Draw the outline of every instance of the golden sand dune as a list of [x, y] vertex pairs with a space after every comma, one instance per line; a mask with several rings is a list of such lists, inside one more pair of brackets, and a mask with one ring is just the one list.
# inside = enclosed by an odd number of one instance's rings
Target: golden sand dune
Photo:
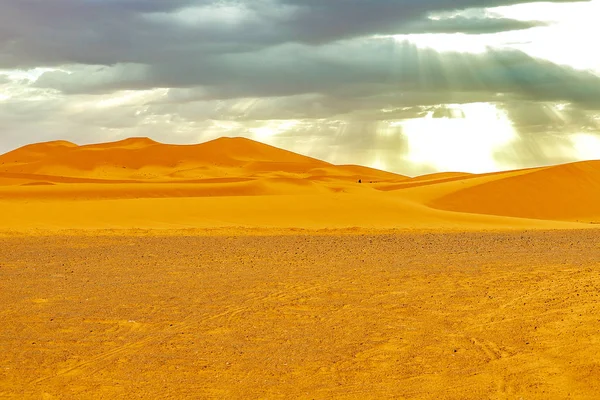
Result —
[[567, 220], [600, 221], [600, 161], [588, 161], [531, 170], [526, 173], [519, 172], [499, 175], [497, 179], [447, 194], [431, 202], [432, 206], [447, 210], [484, 214], [530, 218], [558, 220]]
[[407, 228], [448, 229], [584, 227], [600, 220], [600, 161], [478, 175], [459, 173], [440, 173], [413, 178], [361, 166], [332, 164], [243, 138], [223, 138], [196, 145], [167, 145], [145, 138], [133, 138], [115, 142], [81, 146], [62, 141], [29, 145], [0, 156], [0, 230], [94, 228], [178, 228], [243, 227], [266, 228]]
[[358, 174], [377, 179], [384, 177], [395, 179], [397, 175], [362, 167], [343, 166], [338, 167], [325, 162], [243, 138], [223, 138], [196, 145], [171, 145], [159, 143], [147, 138], [130, 138], [122, 141], [82, 146], [62, 141], [34, 144], [15, 150], [0, 157], [0, 172], [9, 173], [59, 176], [111, 180], [127, 178], [135, 180], [158, 180], [195, 179], [231, 176], [240, 177], [244, 176], [281, 175], [290, 174], [311, 176], [326, 168], [328, 174], [348, 177]]

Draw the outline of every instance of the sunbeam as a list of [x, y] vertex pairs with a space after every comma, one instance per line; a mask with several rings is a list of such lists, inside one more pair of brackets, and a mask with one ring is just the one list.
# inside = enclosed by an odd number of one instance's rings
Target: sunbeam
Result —
[[408, 153], [405, 157], [408, 162], [429, 165], [440, 171], [473, 172], [477, 173], [488, 172], [504, 168], [504, 165], [499, 164], [494, 155], [496, 149], [507, 144], [517, 136], [508, 117], [493, 104], [485, 103], [473, 103], [475, 104], [454, 105], [455, 109], [464, 114], [464, 118], [451, 118], [447, 117], [435, 118], [435, 112], [431, 111], [427, 117], [405, 121], [400, 123], [408, 140]]

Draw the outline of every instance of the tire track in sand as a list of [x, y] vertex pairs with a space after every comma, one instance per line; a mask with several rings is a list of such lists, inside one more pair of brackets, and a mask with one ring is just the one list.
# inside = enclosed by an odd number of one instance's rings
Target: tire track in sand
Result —
[[[85, 373], [85, 370], [89, 370], [89, 375], [110, 366], [110, 362], [103, 366], [98, 365], [105, 361], [112, 361], [113, 358], [123, 354], [130, 354], [140, 350], [145, 346], [153, 342], [163, 340], [176, 335], [176, 333], [167, 333], [160, 335], [151, 335], [144, 339], [132, 342], [126, 344], [107, 351], [67, 368], [61, 369], [55, 373], [38, 378], [29, 382], [29, 385], [33, 385], [71, 374]], [[186, 318], [179, 323], [166, 328], [166, 332], [177, 330], [187, 325]]]
[[123, 345], [76, 364], [74, 366], [60, 370], [56, 373], [39, 378], [29, 382], [29, 384], [33, 385], [52, 379], [67, 375], [73, 373], [83, 372], [86, 369], [93, 369], [94, 372], [102, 369], [105, 367], [95, 368], [95, 367], [102, 362], [110, 359], [114, 357], [128, 352], [128, 350], [134, 351], [140, 349], [157, 338], [151, 336], [145, 339]]

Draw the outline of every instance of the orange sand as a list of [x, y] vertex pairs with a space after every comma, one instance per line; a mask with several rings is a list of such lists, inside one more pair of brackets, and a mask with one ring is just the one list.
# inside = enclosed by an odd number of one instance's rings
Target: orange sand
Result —
[[242, 138], [224, 138], [197, 145], [182, 146], [161, 144], [145, 138], [133, 138], [118, 142], [81, 146], [62, 141], [30, 145], [0, 156], [0, 231], [15, 231], [81, 229], [172, 229], [241, 227], [262, 228], [300, 228], [311, 229], [360, 227], [370, 229], [448, 229], [577, 228], [589, 227], [600, 221], [600, 161], [480, 175], [448, 173], [412, 178], [360, 166], [338, 166]]
[[0, 398], [37, 399], [373, 399], [597, 399], [600, 391], [600, 289], [598, 232], [591, 229], [543, 232], [364, 235], [240, 236], [44, 236], [0, 238], [0, 327]]
[[412, 178], [360, 166], [338, 166], [245, 139], [221, 139], [193, 146], [164, 145], [142, 137], [85, 147], [65, 142], [33, 144], [0, 157], [0, 398], [49, 399], [169, 398], [178, 399], [292, 398], [311, 399], [597, 399], [600, 392], [599, 267], [600, 161], [479, 175], [444, 173]]

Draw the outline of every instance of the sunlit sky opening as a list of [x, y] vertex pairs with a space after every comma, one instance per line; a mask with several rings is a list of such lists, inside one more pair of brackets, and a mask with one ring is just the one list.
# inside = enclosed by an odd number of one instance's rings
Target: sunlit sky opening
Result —
[[497, 149], [507, 144], [516, 137], [511, 123], [507, 116], [493, 105], [484, 103], [457, 106], [464, 112], [464, 118], [433, 118], [433, 112], [429, 113], [427, 117], [403, 122], [404, 133], [408, 139], [409, 150], [407, 160], [414, 163], [430, 165], [440, 171], [465, 171], [479, 173], [495, 171], [506, 167], [495, 160], [495, 153]]
[[585, 160], [590, 159], [600, 159], [600, 137], [595, 135], [585, 134], [578, 134], [573, 136], [572, 140], [575, 148], [578, 154], [578, 157]]

